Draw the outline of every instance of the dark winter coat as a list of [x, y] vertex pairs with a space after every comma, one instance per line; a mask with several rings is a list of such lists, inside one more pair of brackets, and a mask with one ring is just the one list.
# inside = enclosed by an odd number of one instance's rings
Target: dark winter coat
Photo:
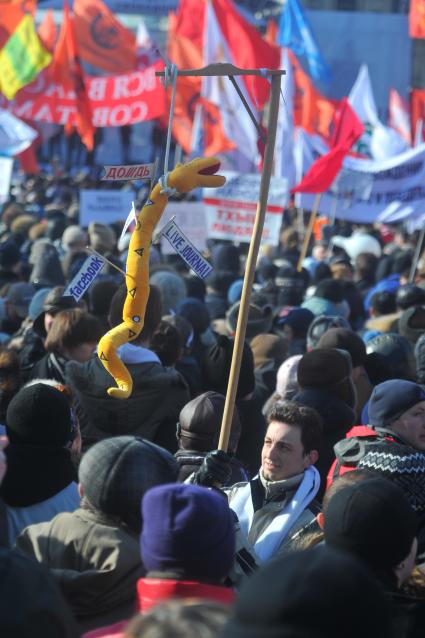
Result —
[[315, 465], [321, 476], [321, 485], [317, 498], [321, 500], [326, 488], [326, 481], [328, 472], [335, 458], [333, 446], [344, 437], [355, 421], [355, 412], [344, 402], [331, 392], [326, 390], [313, 388], [305, 388], [297, 393], [294, 397], [293, 401], [315, 409], [321, 415], [323, 422], [323, 437], [321, 449], [319, 451], [319, 458]]
[[133, 391], [131, 396], [125, 400], [117, 400], [107, 395], [107, 389], [114, 385], [114, 381], [102, 365], [96, 355], [86, 363], [69, 362], [66, 367], [66, 381], [75, 395], [84, 449], [102, 439], [119, 435], [134, 435], [148, 439], [174, 453], [177, 449], [176, 428], [181, 408], [190, 400], [188, 387], [180, 374], [173, 369], [167, 368], [156, 362], [133, 364], [126, 365], [133, 379]]
[[144, 570], [140, 557], [140, 549], [138, 536], [127, 528], [121, 527], [98, 513], [80, 509], [72, 513], [61, 513], [49, 522], [28, 526], [17, 540], [16, 547], [21, 552], [47, 567], [59, 586], [82, 630], [86, 631], [131, 617], [135, 609], [137, 580], [144, 575]]

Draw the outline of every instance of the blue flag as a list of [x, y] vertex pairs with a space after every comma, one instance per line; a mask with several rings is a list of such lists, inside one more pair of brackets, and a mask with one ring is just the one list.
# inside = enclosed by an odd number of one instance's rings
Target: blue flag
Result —
[[311, 75], [316, 81], [329, 82], [331, 78], [331, 73], [329, 68], [321, 54], [304, 10], [298, 0], [286, 0], [280, 19], [278, 39], [278, 44], [289, 48], [299, 57], [304, 55], [307, 59]]

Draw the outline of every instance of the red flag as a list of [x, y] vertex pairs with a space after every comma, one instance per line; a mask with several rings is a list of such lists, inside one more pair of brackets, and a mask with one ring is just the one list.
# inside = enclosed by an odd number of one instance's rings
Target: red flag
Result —
[[120, 23], [107, 6], [100, 0], [74, 0], [73, 6], [75, 29], [80, 57], [85, 61], [97, 67], [114, 74], [122, 74], [132, 71], [136, 68], [136, 39], [134, 34]]
[[333, 132], [330, 141], [330, 147], [333, 148], [340, 145], [347, 149], [348, 152], [355, 142], [361, 137], [365, 130], [363, 124], [349, 104], [347, 97], [343, 97], [336, 112], [335, 112]]
[[409, 33], [412, 38], [425, 38], [425, 4], [424, 0], [410, 0], [409, 23]]
[[49, 51], [52, 52], [56, 41], [57, 33], [56, 26], [54, 20], [53, 10], [49, 9], [45, 15], [38, 29], [38, 35], [43, 43], [44, 47]]
[[340, 170], [344, 159], [347, 153], [347, 149], [342, 146], [336, 146], [327, 153], [314, 162], [301, 181], [296, 187], [291, 190], [291, 193], [301, 192], [306, 193], [322, 193], [329, 189]]
[[75, 92], [77, 107], [77, 130], [83, 142], [89, 151], [93, 149], [93, 144], [94, 128], [92, 124], [92, 112], [84, 81], [84, 77], [79, 60], [75, 37], [73, 22], [71, 18], [67, 2], [65, 2], [63, 20], [51, 67], [51, 72], [55, 82], [61, 85], [67, 90], [72, 90]]
[[[259, 68], [280, 69], [280, 48], [270, 44], [260, 35], [258, 31], [241, 16], [232, 0], [211, 0], [214, 11], [225, 41], [230, 50], [235, 65], [241, 68]], [[251, 100], [261, 110], [269, 98], [270, 90], [270, 85], [268, 81], [258, 76], [242, 76]]]
[[[425, 89], [413, 89], [411, 95], [411, 103], [412, 123], [413, 135], [414, 139], [421, 143], [423, 142], [423, 123], [425, 122]], [[419, 131], [420, 135], [417, 134], [418, 129], [422, 129]]]
[[34, 142], [31, 146], [17, 156], [20, 162], [22, 171], [27, 174], [35, 175], [39, 174], [40, 170], [35, 151], [35, 145]]

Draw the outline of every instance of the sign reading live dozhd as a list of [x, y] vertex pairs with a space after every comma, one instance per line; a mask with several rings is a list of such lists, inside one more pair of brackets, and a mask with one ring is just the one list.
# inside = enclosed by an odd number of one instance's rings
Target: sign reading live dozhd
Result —
[[[241, 174], [234, 172], [223, 172], [227, 180], [224, 186], [217, 189], [205, 189], [203, 193], [207, 214], [208, 236], [212, 238], [223, 239], [249, 243], [252, 236], [260, 188], [261, 174]], [[283, 211], [289, 200], [288, 188], [286, 179], [272, 177], [270, 187], [262, 239], [262, 243], [272, 245], [278, 244]]]

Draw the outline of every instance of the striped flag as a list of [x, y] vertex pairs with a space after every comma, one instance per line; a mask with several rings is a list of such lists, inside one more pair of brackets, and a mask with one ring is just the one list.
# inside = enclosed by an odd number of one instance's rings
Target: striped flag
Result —
[[36, 32], [33, 15], [36, 2], [28, 3], [29, 10], [25, 3], [12, 2], [7, 8], [3, 7], [0, 13], [0, 30], [1, 34], [0, 45], [0, 90], [8, 100], [12, 100], [19, 89], [32, 82], [41, 70], [50, 64], [52, 56], [44, 47]]
[[411, 130], [410, 111], [408, 103], [400, 95], [395, 89], [391, 89], [389, 96], [389, 125], [399, 133], [399, 134], [406, 142], [410, 146], [412, 142], [411, 135]]

